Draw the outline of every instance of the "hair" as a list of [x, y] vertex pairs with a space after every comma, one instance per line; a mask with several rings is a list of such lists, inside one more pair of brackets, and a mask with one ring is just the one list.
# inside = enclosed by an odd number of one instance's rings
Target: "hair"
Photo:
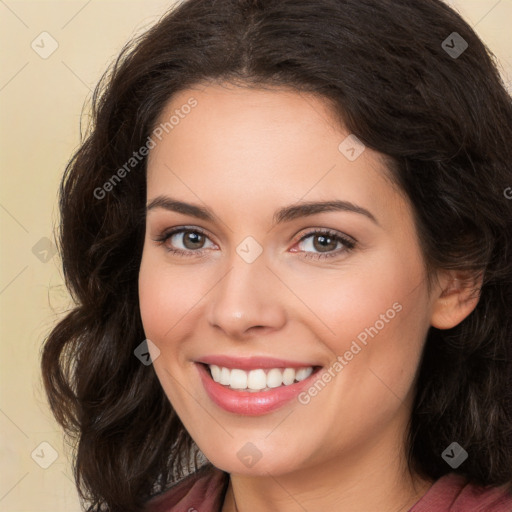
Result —
[[[60, 230], [58, 239], [65, 281], [75, 304], [47, 335], [42, 352], [42, 375], [52, 412], [73, 443], [75, 478], [81, 499], [88, 501], [89, 511], [138, 512], [152, 495], [186, 475], [185, 467], [198, 469], [198, 449], [171, 406], [151, 365], [145, 367], [133, 354], [145, 337], [138, 303], [138, 275], [145, 231], [146, 157], [137, 160], [128, 176], [104, 193], [96, 193], [144, 145], [173, 94], [201, 83], [233, 83], [247, 87], [281, 87], [317, 95], [328, 103], [336, 119], [367, 146], [386, 156], [393, 181], [410, 201], [426, 268], [458, 270], [461, 276], [482, 276], [479, 301], [474, 311], [457, 326], [447, 330], [429, 329], [415, 384], [415, 397], [406, 438], [408, 468], [433, 480], [453, 471], [480, 485], [509, 485], [512, 480], [512, 291], [512, 202], [505, 191], [512, 185], [512, 102], [499, 73], [495, 57], [460, 15], [438, 0], [190, 0], [175, 6], [151, 28], [126, 45], [92, 94], [92, 123], [67, 166], [59, 189]], [[440, 455], [455, 440], [470, 454], [462, 465], [453, 470]], [[443, 42], [455, 32], [467, 42], [468, 47], [459, 57], [446, 53]]]

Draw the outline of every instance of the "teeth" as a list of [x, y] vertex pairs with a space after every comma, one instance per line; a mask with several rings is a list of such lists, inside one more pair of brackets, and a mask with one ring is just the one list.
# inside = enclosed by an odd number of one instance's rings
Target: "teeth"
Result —
[[247, 384], [248, 376], [246, 372], [242, 370], [238, 369], [232, 369], [230, 373], [230, 377], [229, 384], [231, 388], [236, 389], [243, 389], [247, 388]]
[[261, 368], [256, 370], [252, 370], [248, 373], [247, 386], [250, 389], [255, 390], [259, 390], [264, 389], [267, 385], [267, 378], [265, 373]]
[[220, 382], [221, 375], [221, 371], [219, 367], [215, 365], [210, 365], [210, 369], [212, 374], [213, 380], [216, 382]]
[[268, 370], [258, 369], [247, 371], [239, 369], [230, 369], [213, 365], [208, 365], [214, 381], [227, 386], [233, 389], [253, 391], [267, 390], [285, 385], [286, 386], [303, 380], [309, 377], [313, 371], [313, 366], [296, 369], [294, 368], [287, 368], [283, 369], [277, 368], [273, 368]]
[[312, 372], [312, 368], [310, 367], [306, 368], [302, 368], [297, 371], [296, 374], [295, 378], [299, 381], [301, 381], [305, 379], [310, 376]]
[[267, 375], [267, 387], [273, 388], [281, 386], [283, 382], [283, 375], [281, 370], [276, 368], [270, 370]]
[[224, 367], [220, 369], [220, 377], [219, 382], [224, 385], [229, 385], [230, 383], [230, 370]]
[[294, 382], [296, 373], [294, 369], [292, 368], [286, 368], [283, 373], [283, 384], [288, 385], [292, 384]]

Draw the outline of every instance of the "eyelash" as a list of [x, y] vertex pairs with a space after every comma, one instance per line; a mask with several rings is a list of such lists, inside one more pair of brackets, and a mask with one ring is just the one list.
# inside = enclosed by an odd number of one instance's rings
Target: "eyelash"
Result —
[[[341, 242], [345, 247], [334, 251], [326, 253], [313, 253], [305, 251], [295, 251], [302, 253], [304, 257], [318, 260], [338, 256], [342, 253], [347, 253], [352, 251], [356, 246], [356, 240], [342, 235], [335, 231], [327, 229], [318, 229], [310, 231], [302, 236], [296, 243], [297, 245], [313, 235], [322, 235], [333, 239], [337, 242]], [[165, 231], [153, 240], [163, 246], [173, 235], [190, 232], [201, 234], [206, 237], [209, 238], [205, 231], [197, 227], [191, 228], [185, 227], [181, 227]], [[173, 254], [188, 257], [201, 256], [206, 249], [190, 250], [175, 249], [166, 247], [167, 251]]]

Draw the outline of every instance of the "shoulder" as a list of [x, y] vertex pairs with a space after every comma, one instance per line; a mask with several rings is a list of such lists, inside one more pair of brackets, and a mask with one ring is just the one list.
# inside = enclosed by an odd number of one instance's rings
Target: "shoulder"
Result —
[[145, 505], [144, 512], [170, 512], [174, 510], [178, 510], [186, 512], [217, 512], [222, 504], [229, 480], [229, 475], [210, 464], [206, 464], [195, 472], [189, 475], [175, 484], [166, 491], [151, 498]]
[[450, 473], [437, 480], [422, 498], [411, 508], [409, 512], [512, 512], [512, 493], [511, 489], [505, 486], [497, 487], [488, 486], [484, 487], [468, 483], [466, 479], [460, 475], [454, 473]]

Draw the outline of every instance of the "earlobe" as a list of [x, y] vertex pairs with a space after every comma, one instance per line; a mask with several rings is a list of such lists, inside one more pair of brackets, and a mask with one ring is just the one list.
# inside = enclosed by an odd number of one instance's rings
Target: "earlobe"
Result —
[[442, 277], [440, 275], [437, 295], [432, 307], [431, 325], [436, 328], [441, 329], [449, 329], [454, 327], [464, 320], [475, 308], [478, 303], [483, 280], [483, 273], [476, 274], [467, 272], [455, 271], [444, 271]]

